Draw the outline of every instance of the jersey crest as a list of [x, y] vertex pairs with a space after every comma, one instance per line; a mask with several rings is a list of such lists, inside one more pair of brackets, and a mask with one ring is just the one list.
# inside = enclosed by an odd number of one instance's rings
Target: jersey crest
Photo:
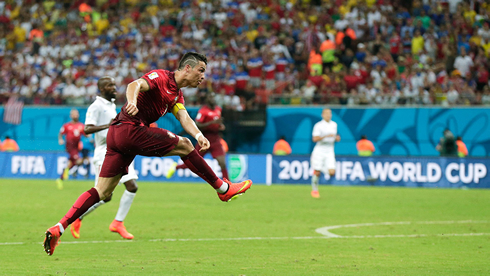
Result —
[[148, 75], [148, 77], [151, 81], [152, 80], [156, 78], [159, 77], [158, 73], [156, 72], [152, 72], [152, 73]]

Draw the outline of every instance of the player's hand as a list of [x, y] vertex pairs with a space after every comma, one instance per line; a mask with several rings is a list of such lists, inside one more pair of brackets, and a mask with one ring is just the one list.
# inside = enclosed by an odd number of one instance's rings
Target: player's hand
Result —
[[338, 142], [342, 139], [341, 138], [340, 135], [336, 135], [336, 137], [335, 141]]
[[224, 131], [226, 128], [224, 124], [220, 124], [219, 127], [219, 131]]
[[58, 140], [59, 145], [64, 145], [65, 141], [63, 139], [59, 139], [59, 142]]
[[220, 119], [213, 120], [212, 123], [213, 124], [222, 124], [223, 121], [222, 118], [218, 118]]
[[109, 128], [112, 123], [114, 119], [115, 118], [111, 119], [109, 123], [107, 124], [107, 128]]
[[126, 105], [126, 110], [128, 114], [129, 115], [131, 116], [135, 116], [139, 111], [136, 105], [137, 104], [131, 103], [128, 102], [127, 107]]
[[210, 145], [210, 143], [207, 138], [205, 138], [202, 134], [199, 138], [198, 142], [201, 148], [200, 147], [200, 151], [207, 151], [209, 149]]

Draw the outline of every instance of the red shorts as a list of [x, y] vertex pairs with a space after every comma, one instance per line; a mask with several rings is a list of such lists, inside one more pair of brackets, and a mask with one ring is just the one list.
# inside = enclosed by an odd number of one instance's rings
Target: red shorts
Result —
[[146, 126], [137, 126], [127, 123], [122, 123], [110, 126], [107, 136], [107, 151], [99, 176], [102, 177], [112, 177], [122, 173], [124, 175], [128, 173], [128, 167], [134, 159], [136, 155], [149, 156], [156, 156], [161, 157], [166, 155], [175, 148], [179, 141], [179, 137], [171, 132], [160, 128], [150, 128]]
[[202, 156], [209, 152], [212, 156], [214, 158], [225, 155], [225, 152], [221, 143], [221, 137], [218, 135], [205, 135], [205, 137], [209, 140], [210, 144], [210, 148], [207, 151], [201, 152], [200, 149], [201, 148], [199, 144], [196, 144], [195, 148], [200, 154]]
[[70, 160], [72, 164], [76, 164], [78, 159], [80, 158], [79, 153], [79, 152], [78, 148], [67, 148], [66, 150], [69, 155], [69, 160]]

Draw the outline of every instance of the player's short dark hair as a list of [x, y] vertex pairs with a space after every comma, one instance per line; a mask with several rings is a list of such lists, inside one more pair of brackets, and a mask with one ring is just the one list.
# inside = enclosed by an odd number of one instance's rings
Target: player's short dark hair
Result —
[[112, 79], [112, 77], [108, 76], [104, 76], [102, 77], [98, 80], [97, 85], [97, 86], [100, 91], [108, 80]]
[[193, 68], [201, 61], [205, 63], [207, 66], [207, 59], [205, 55], [195, 52], [187, 52], [181, 59], [179, 62], [178, 70], [179, 70], [183, 69], [186, 65], [190, 65]]

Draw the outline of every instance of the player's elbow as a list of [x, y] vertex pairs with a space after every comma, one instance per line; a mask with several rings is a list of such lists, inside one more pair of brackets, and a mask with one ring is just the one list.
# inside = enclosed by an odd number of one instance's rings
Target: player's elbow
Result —
[[92, 131], [91, 127], [89, 127], [85, 126], [84, 129], [84, 133], [87, 135], [91, 134], [95, 131]]

